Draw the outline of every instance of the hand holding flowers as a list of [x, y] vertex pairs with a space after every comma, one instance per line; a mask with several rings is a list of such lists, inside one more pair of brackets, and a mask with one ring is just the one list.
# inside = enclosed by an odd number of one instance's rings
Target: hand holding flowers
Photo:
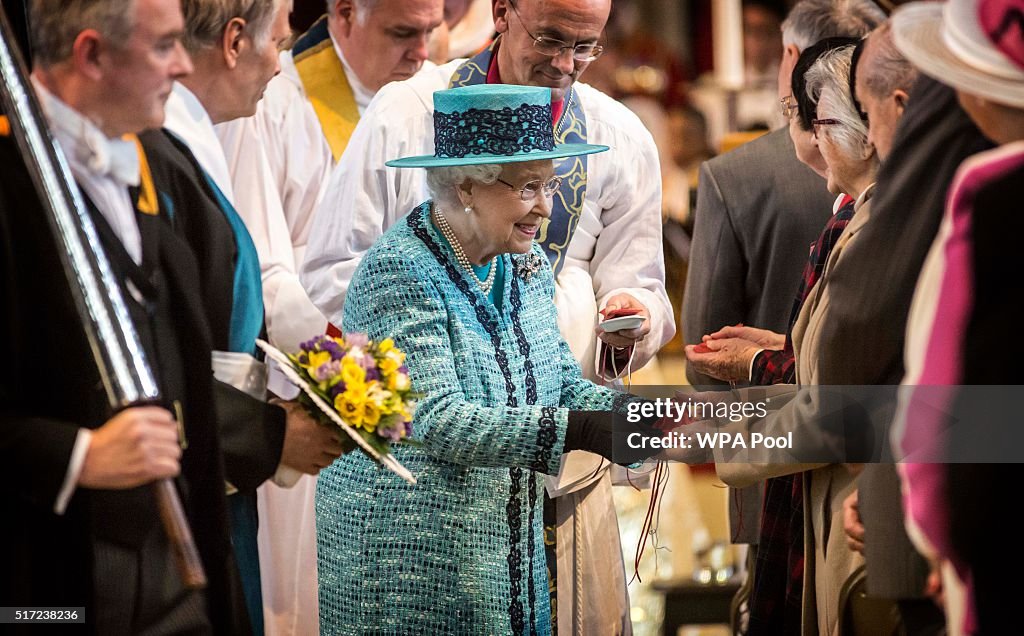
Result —
[[284, 368], [286, 375], [304, 391], [299, 397], [299, 402], [306, 406], [312, 416], [322, 423], [339, 426], [348, 435], [342, 439], [346, 453], [358, 447], [370, 457], [413, 482], [412, 475], [393, 458], [390, 449], [392, 443], [416, 443], [411, 439], [413, 413], [416, 396], [412, 390], [404, 353], [395, 347], [392, 338], [372, 342], [365, 334], [350, 333], [340, 337], [319, 335], [301, 344], [298, 353], [286, 354], [259, 340], [260, 347]]

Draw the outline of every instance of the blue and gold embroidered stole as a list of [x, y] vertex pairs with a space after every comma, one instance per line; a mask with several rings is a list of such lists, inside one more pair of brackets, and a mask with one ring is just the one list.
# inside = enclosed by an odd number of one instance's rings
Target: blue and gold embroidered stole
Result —
[[[555, 174], [562, 178], [562, 185], [553, 198], [551, 218], [543, 224], [536, 240], [543, 248], [557, 277], [564, 262], [565, 253], [581, 218], [587, 185], [587, 155], [554, 160]], [[575, 89], [571, 87], [565, 98], [565, 106], [561, 116], [554, 127], [554, 139], [556, 144], [575, 143], [587, 143], [587, 128], [585, 114]], [[448, 88], [485, 84], [490, 63], [499, 43], [500, 37], [492, 46], [460, 65], [451, 78]]]

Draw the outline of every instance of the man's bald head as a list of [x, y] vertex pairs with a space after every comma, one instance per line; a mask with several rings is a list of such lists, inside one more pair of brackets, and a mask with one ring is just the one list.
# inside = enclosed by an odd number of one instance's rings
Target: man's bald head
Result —
[[[562, 99], [571, 85], [590, 64], [590, 60], [578, 60], [573, 58], [573, 48], [597, 44], [606, 25], [611, 7], [611, 0], [494, 0], [493, 10], [496, 30], [502, 38], [498, 53], [498, 65], [504, 83], [550, 87], [553, 101]], [[557, 55], [546, 55], [534, 45], [538, 38], [546, 42], [556, 41], [563, 47]]]

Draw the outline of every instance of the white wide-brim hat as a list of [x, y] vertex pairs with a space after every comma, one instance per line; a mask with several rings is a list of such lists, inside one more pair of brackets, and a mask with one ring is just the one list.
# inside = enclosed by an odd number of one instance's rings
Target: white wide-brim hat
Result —
[[995, 46], [981, 25], [978, 2], [974, 0], [949, 0], [945, 3], [929, 2], [915, 2], [898, 8], [891, 19], [895, 45], [910, 61], [924, 73], [947, 85], [993, 102], [1024, 109], [1024, 68], [1013, 61]]

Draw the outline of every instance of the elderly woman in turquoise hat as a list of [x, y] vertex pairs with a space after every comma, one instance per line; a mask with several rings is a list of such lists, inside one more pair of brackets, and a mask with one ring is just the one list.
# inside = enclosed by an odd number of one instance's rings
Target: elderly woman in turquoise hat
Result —
[[558, 185], [551, 160], [605, 151], [607, 146], [553, 143], [549, 88], [486, 84], [435, 92], [435, 155], [396, 159], [388, 166], [427, 168], [431, 197], [384, 234], [363, 258], [346, 297], [344, 331], [368, 333], [371, 338], [391, 337], [405, 353], [414, 389], [422, 394], [414, 419], [414, 435], [423, 446], [398, 448], [394, 454], [417, 475], [414, 487], [353, 453], [321, 472], [316, 496], [321, 632], [543, 634], [552, 631], [542, 524], [542, 474], [557, 473], [561, 453], [581, 448], [612, 458], [610, 412], [622, 409], [627, 396], [586, 381], [557, 328], [553, 274], [535, 238], [543, 233]]

